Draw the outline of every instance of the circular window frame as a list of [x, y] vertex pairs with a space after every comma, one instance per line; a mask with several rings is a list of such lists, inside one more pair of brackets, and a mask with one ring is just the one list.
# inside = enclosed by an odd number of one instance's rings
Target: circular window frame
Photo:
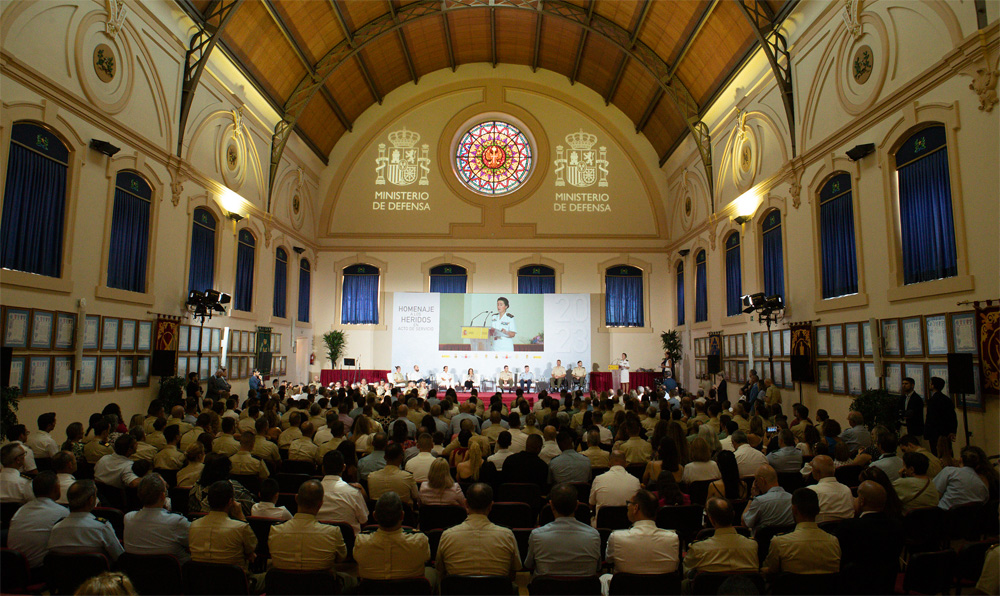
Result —
[[[480, 118], [474, 118], [460, 126], [453, 136], [450, 146], [451, 166], [454, 177], [465, 189], [482, 197], [493, 198], [505, 197], [516, 193], [528, 183], [534, 175], [536, 165], [538, 161], [537, 156], [536, 144], [529, 128], [517, 119], [505, 114], [487, 117], [484, 113]], [[477, 189], [464, 180], [459, 170], [457, 150], [462, 140], [475, 128], [482, 125], [496, 122], [511, 126], [523, 138], [528, 146], [530, 162], [523, 180], [517, 182], [514, 188], [501, 192], [487, 193]]]

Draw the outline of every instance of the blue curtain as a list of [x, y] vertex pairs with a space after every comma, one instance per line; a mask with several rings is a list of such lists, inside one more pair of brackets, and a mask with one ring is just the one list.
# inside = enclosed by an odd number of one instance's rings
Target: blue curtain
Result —
[[518, 275], [518, 294], [548, 294], [555, 293], [555, 276], [526, 276]]
[[430, 292], [445, 293], [465, 293], [467, 285], [467, 275], [430, 275]]
[[253, 278], [255, 263], [255, 242], [252, 236], [241, 230], [237, 253], [237, 265], [234, 303], [234, 308], [240, 311], [251, 312], [253, 303]]
[[950, 277], [957, 275], [957, 256], [950, 186], [947, 151], [942, 149], [899, 169], [898, 176], [904, 283], [909, 284]]
[[742, 296], [741, 276], [740, 245], [737, 242], [735, 245], [726, 249], [726, 278], [727, 298], [726, 302], [727, 308], [727, 316], [731, 316], [740, 315], [742, 308], [741, 294]]
[[378, 324], [378, 301], [379, 275], [350, 275], [344, 274], [342, 297], [342, 314], [341, 318], [342, 324]]
[[696, 263], [696, 303], [695, 322], [702, 322], [708, 320], [707, 292], [707, 281], [706, 262], [703, 260]]
[[303, 260], [300, 266], [298, 304], [298, 320], [302, 322], [308, 322], [310, 313], [311, 272], [309, 266], [308, 261]]
[[278, 249], [275, 263], [274, 286], [273, 309], [273, 316], [282, 318], [286, 317], [287, 279], [287, 254], [282, 249]]
[[676, 289], [677, 295], [676, 299], [677, 305], [677, 325], [680, 326], [685, 324], [685, 299], [684, 276], [683, 268], [678, 268], [676, 276]]
[[195, 211], [196, 220], [193, 224], [189, 273], [189, 291], [203, 292], [214, 287], [214, 257], [215, 241], [214, 218], [212, 220], [212, 229], [197, 222], [200, 210]]
[[28, 149], [18, 144], [10, 143], [2, 219], [0, 226], [0, 264], [3, 268], [54, 277], [60, 277], [63, 245], [67, 166]]
[[848, 192], [821, 204], [820, 210], [822, 287], [824, 299], [858, 293], [858, 286], [855, 238], [852, 199], [852, 193]]
[[783, 258], [781, 229], [779, 225], [763, 233], [762, 238], [764, 293], [769, 296], [780, 295], [784, 299]]
[[606, 326], [625, 327], [644, 327], [643, 286], [643, 278], [639, 276], [618, 276], [606, 275]]
[[145, 292], [149, 226], [150, 202], [120, 188], [116, 188], [114, 201], [107, 276], [107, 287], [137, 292]]

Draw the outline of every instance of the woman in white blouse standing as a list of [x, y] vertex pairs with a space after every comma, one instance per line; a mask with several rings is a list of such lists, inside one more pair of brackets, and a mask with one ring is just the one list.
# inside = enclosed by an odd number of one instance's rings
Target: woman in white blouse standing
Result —
[[622, 356], [618, 363], [620, 371], [620, 382], [621, 390], [623, 395], [628, 395], [630, 389], [629, 374], [629, 363], [626, 353], [622, 353]]

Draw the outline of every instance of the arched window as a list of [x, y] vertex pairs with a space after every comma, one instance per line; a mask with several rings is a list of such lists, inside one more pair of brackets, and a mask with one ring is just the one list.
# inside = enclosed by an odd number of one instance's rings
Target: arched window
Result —
[[703, 249], [697, 253], [695, 258], [696, 270], [696, 303], [695, 322], [703, 322], [708, 320], [707, 289], [707, 258], [705, 250]]
[[379, 268], [366, 264], [355, 264], [343, 269], [341, 320], [342, 324], [378, 324]]
[[240, 229], [238, 236], [236, 281], [235, 287], [234, 308], [239, 311], [250, 312], [253, 306], [253, 298], [256, 240], [253, 234], [248, 229]]
[[449, 264], [441, 264], [430, 269], [430, 292], [449, 293], [465, 293], [467, 285], [467, 270], [459, 265]]
[[605, 297], [605, 323], [607, 327], [644, 327], [643, 274], [642, 270], [635, 267], [624, 265], [615, 265], [607, 269], [605, 275], [606, 292]]
[[904, 285], [957, 276], [957, 255], [945, 128], [939, 125], [919, 130], [904, 141], [896, 156]]
[[519, 268], [517, 274], [518, 278], [518, 294], [548, 294], [555, 293], [555, 270], [550, 267], [536, 264], [534, 265], [529, 265]]
[[298, 311], [298, 320], [301, 322], [309, 322], [310, 313], [311, 270], [309, 261], [304, 259], [300, 259], [299, 278]]
[[286, 317], [287, 285], [287, 271], [288, 257], [287, 253], [284, 249], [279, 247], [276, 252], [274, 280], [273, 316], [282, 318]]
[[199, 208], [194, 210], [189, 273], [189, 292], [203, 292], [214, 287], [215, 246], [216, 220], [208, 209]]
[[677, 325], [680, 326], [685, 324], [685, 300], [684, 277], [684, 262], [678, 262], [676, 269], [676, 291]]
[[135, 172], [126, 170], [118, 172], [116, 179], [107, 271], [107, 287], [142, 293], [146, 291], [146, 275], [152, 193], [152, 189], [146, 180]]
[[0, 223], [0, 266], [7, 269], [54, 277], [61, 277], [69, 151], [58, 137], [41, 126], [26, 121], [13, 124], [4, 193], [2, 219]]
[[833, 298], [858, 293], [858, 284], [856, 250], [851, 182], [850, 174], [843, 172], [838, 172], [829, 179], [820, 191], [820, 236], [822, 283], [822, 294], [824, 299]]
[[726, 237], [725, 246], [726, 256], [725, 260], [726, 268], [726, 296], [727, 316], [735, 316], [740, 314], [742, 303], [741, 299], [742, 293], [741, 274], [740, 241], [739, 233], [734, 231]]
[[783, 250], [781, 230], [781, 216], [779, 210], [775, 209], [766, 214], [762, 226], [762, 257], [764, 284], [764, 292], [767, 296], [780, 295], [784, 299], [783, 256]]

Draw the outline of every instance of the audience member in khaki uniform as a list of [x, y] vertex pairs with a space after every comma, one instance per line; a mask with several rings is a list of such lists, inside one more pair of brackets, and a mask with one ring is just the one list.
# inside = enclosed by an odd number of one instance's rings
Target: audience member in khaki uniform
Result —
[[629, 436], [628, 440], [622, 442], [618, 448], [625, 453], [628, 464], [644, 464], [650, 461], [652, 454], [652, 447], [648, 441], [643, 440], [640, 436], [640, 425], [633, 419], [629, 419], [626, 423], [626, 432]]
[[715, 532], [714, 536], [691, 544], [683, 561], [685, 570], [692, 572], [700, 571], [709, 572], [723, 572], [758, 571], [757, 543], [752, 539], [739, 535], [733, 527], [734, 511], [727, 500], [719, 498], [711, 498], [706, 505], [706, 512]]
[[256, 475], [262, 480], [268, 478], [269, 474], [268, 468], [263, 461], [253, 456], [252, 453], [256, 438], [255, 432], [244, 432], [240, 438], [240, 449], [230, 459], [232, 465], [231, 474], [244, 475]]
[[180, 444], [180, 450], [186, 452], [189, 447], [198, 441], [198, 437], [202, 434], [209, 431], [211, 427], [211, 416], [204, 412], [198, 415], [196, 426], [182, 436]]
[[609, 453], [600, 447], [600, 432], [596, 430], [592, 430], [587, 433], [587, 442], [588, 448], [581, 453], [590, 459], [591, 467], [609, 467]]
[[819, 499], [815, 492], [807, 488], [799, 488], [792, 495], [792, 511], [797, 527], [792, 533], [776, 536], [772, 539], [768, 554], [762, 566], [764, 573], [771, 574], [782, 572], [800, 574], [825, 574], [836, 573], [840, 571], [841, 550], [836, 537], [819, 528], [815, 521], [820, 509]]
[[517, 571], [521, 569], [521, 560], [516, 540], [511, 530], [494, 524], [488, 518], [493, 502], [493, 492], [489, 484], [477, 483], [469, 488], [466, 495], [469, 514], [465, 522], [444, 531], [437, 551], [436, 566], [440, 575], [485, 576], [507, 576], [513, 581]]
[[437, 574], [434, 569], [424, 567], [424, 563], [430, 559], [430, 549], [427, 536], [422, 533], [402, 533], [403, 511], [403, 502], [395, 492], [387, 492], [378, 499], [374, 511], [374, 516], [379, 528], [375, 533], [357, 535], [353, 556], [358, 563], [358, 574], [361, 579], [383, 580], [425, 577], [431, 584], [433, 590], [437, 588]]
[[166, 442], [165, 447], [158, 452], [153, 460], [153, 469], [179, 470], [184, 466], [185, 460], [185, 455], [176, 447], [179, 443], [180, 439], [179, 429], [177, 425], [171, 425], [164, 430], [163, 435]]
[[255, 424], [256, 431], [256, 435], [254, 447], [252, 451], [253, 455], [260, 458], [265, 461], [270, 461], [276, 463], [280, 462], [281, 458], [278, 446], [273, 442], [268, 439], [268, 433], [270, 426], [266, 416], [261, 416]]
[[411, 505], [419, 501], [418, 489], [411, 473], [401, 469], [403, 461], [403, 450], [401, 444], [393, 443], [387, 446], [385, 450], [385, 467], [379, 470], [371, 472], [368, 476], [368, 489], [370, 498], [377, 499], [383, 494], [390, 492], [396, 493], [403, 502]]
[[193, 522], [190, 527], [189, 544], [192, 561], [237, 565], [246, 570], [255, 557], [257, 538], [245, 519], [241, 506], [234, 499], [234, 491], [232, 483], [226, 480], [221, 480], [212, 484], [208, 490], [208, 503], [211, 510], [207, 515]]
[[240, 450], [240, 442], [236, 440], [234, 434], [236, 427], [237, 420], [230, 417], [224, 417], [221, 421], [221, 425], [222, 431], [221, 435], [214, 439], [212, 446], [212, 451], [230, 457]]
[[170, 417], [166, 419], [165, 428], [172, 425], [177, 425], [179, 428], [179, 432], [181, 436], [193, 428], [192, 425], [184, 421], [185, 415], [184, 406], [177, 405], [172, 408]]
[[146, 433], [145, 442], [156, 448], [157, 452], [163, 449], [166, 445], [166, 441], [163, 432], [166, 426], [166, 419], [157, 418], [154, 422], [152, 431]]
[[299, 412], [295, 411], [291, 413], [289, 420], [291, 425], [278, 436], [278, 448], [288, 448], [292, 442], [302, 436], [302, 432], [299, 427], [300, 423], [300, 416]]
[[204, 468], [205, 450], [201, 442], [197, 442], [185, 452], [188, 464], [178, 471], [177, 476], [177, 486], [182, 487], [192, 487], [200, 478]]
[[294, 461], [308, 461], [318, 465], [322, 462], [319, 446], [314, 443], [313, 438], [315, 432], [315, 428], [312, 423], [307, 421], [300, 426], [301, 436], [293, 440], [288, 446], [288, 459]]
[[157, 448], [145, 441], [146, 436], [144, 431], [140, 425], [132, 428], [129, 432], [136, 440], [135, 451], [129, 458], [133, 461], [147, 461], [152, 463], [158, 451]]
[[110, 424], [104, 419], [96, 421], [93, 425], [94, 435], [94, 439], [86, 443], [84, 447], [84, 457], [88, 463], [95, 464], [104, 456], [114, 452], [108, 441], [110, 430]]

